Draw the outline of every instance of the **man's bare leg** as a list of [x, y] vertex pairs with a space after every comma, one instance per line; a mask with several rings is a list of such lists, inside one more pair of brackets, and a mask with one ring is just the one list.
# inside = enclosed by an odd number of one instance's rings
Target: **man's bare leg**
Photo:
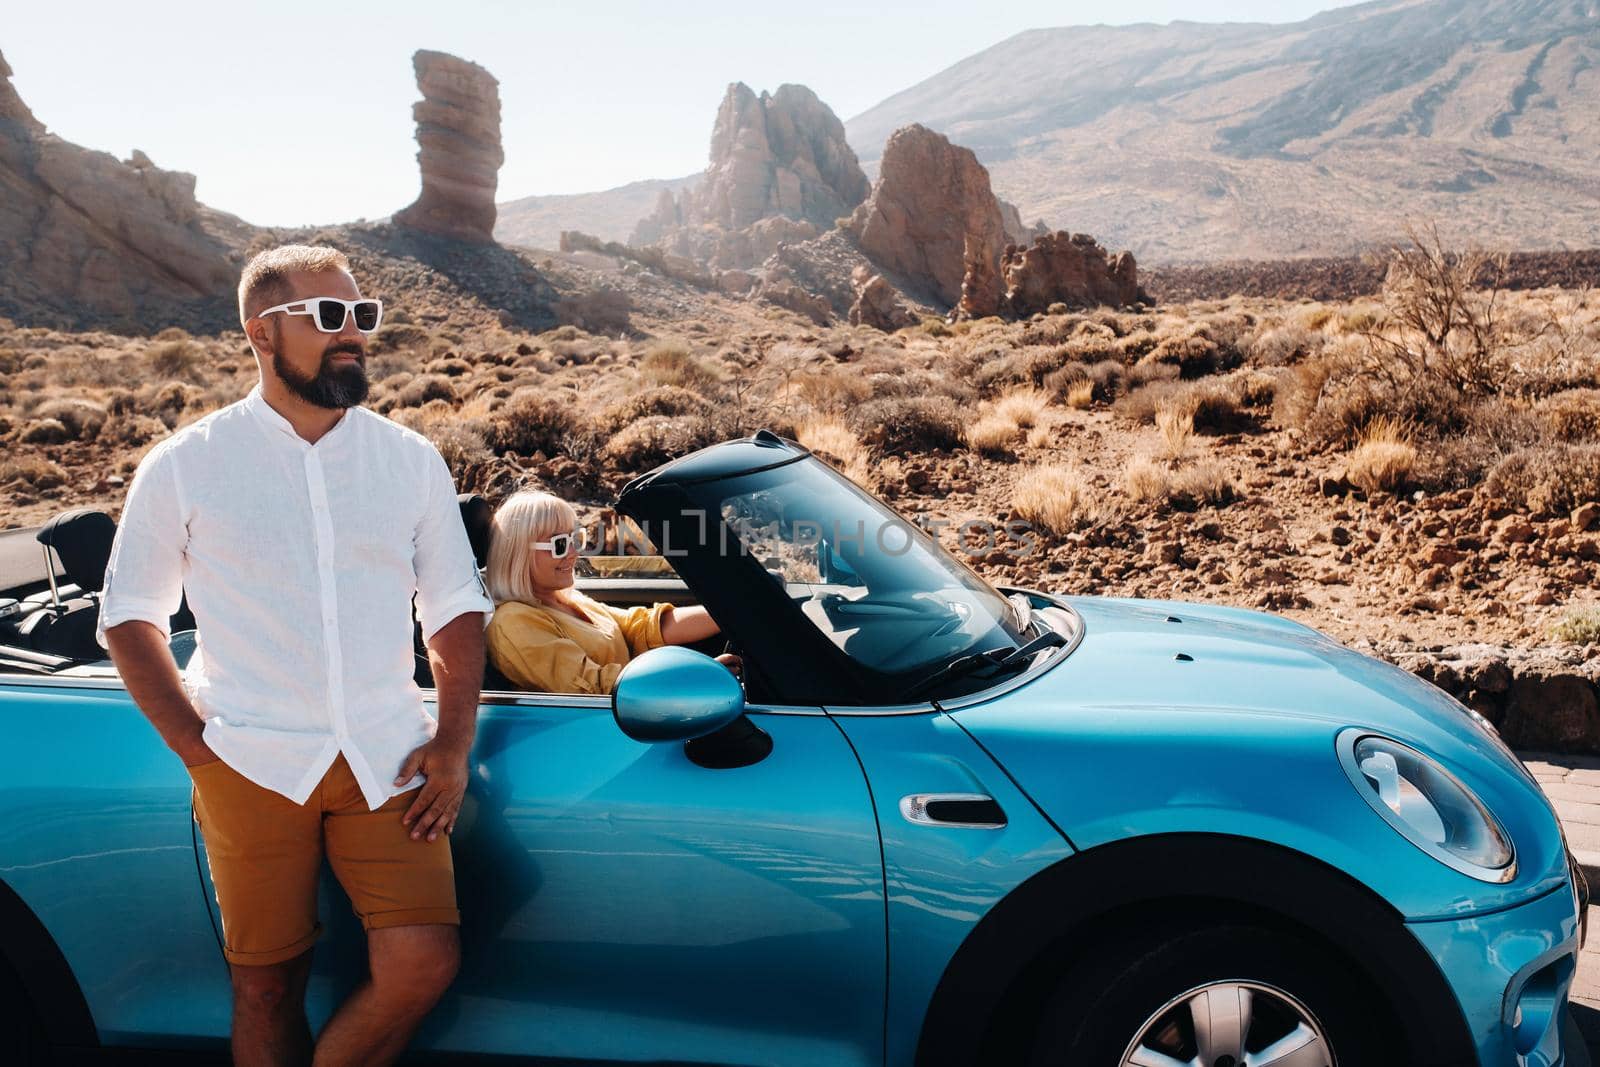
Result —
[[318, 1036], [313, 1063], [318, 1067], [381, 1067], [393, 1063], [457, 974], [460, 954], [458, 928], [447, 924], [426, 924], [374, 929], [368, 933], [369, 977], [339, 1007]]
[[312, 1062], [312, 1038], [304, 1007], [306, 987], [311, 967], [312, 954], [309, 949], [299, 956], [279, 964], [265, 965], [230, 965], [233, 994], [232, 1025], [232, 1055], [234, 1067], [301, 1067]]

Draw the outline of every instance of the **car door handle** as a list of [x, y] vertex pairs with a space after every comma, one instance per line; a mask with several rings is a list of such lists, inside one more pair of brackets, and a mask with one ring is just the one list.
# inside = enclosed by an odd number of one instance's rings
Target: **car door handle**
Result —
[[990, 796], [981, 794], [937, 793], [933, 794], [911, 794], [902, 798], [899, 805], [902, 816], [912, 824], [981, 829], [1002, 829], [1008, 824], [1001, 805]]

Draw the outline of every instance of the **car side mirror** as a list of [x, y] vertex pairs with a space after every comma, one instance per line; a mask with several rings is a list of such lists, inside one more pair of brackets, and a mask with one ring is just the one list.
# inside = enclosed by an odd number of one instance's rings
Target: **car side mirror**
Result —
[[745, 713], [744, 693], [741, 684], [724, 665], [703, 654], [681, 646], [665, 646], [647, 651], [631, 660], [619, 674], [612, 694], [612, 711], [620, 730], [630, 738], [643, 742], [684, 741], [714, 733], [739, 719]]

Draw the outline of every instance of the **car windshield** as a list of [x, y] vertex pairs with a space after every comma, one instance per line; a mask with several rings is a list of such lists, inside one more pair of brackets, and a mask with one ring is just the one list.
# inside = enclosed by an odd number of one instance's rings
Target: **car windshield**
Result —
[[687, 487], [700, 509], [721, 519], [723, 544], [717, 549], [752, 554], [808, 621], [860, 665], [880, 674], [916, 678], [969, 653], [1018, 647], [1027, 641], [1025, 614], [919, 528], [894, 513], [817, 459], [808, 459], [767, 470]]

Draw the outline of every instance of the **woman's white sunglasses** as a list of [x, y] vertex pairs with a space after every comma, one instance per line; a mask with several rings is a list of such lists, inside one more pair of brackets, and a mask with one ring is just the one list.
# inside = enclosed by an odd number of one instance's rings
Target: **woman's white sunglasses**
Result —
[[377, 329], [382, 317], [382, 301], [374, 299], [348, 300], [330, 297], [315, 297], [285, 303], [259, 312], [257, 318], [279, 312], [292, 315], [310, 315], [320, 332], [337, 333], [343, 329], [348, 315], [353, 316], [357, 329], [368, 335]]
[[558, 558], [565, 557], [577, 541], [577, 530], [567, 533], [554, 534], [549, 541], [539, 542], [532, 542], [532, 547], [547, 550]]

